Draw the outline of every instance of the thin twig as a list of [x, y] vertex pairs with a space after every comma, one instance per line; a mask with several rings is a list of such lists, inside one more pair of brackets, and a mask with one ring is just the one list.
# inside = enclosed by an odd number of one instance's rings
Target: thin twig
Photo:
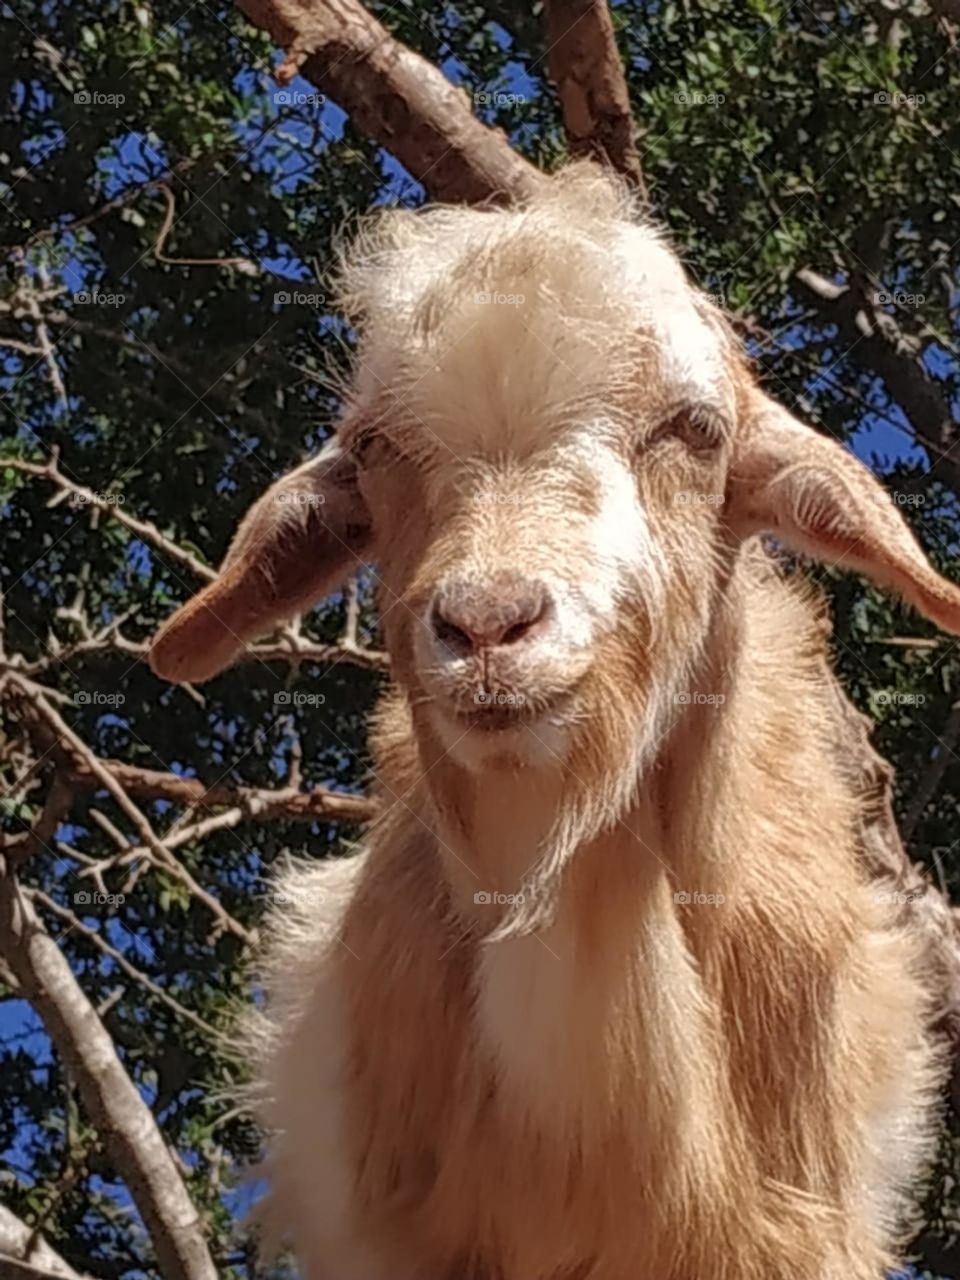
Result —
[[175, 220], [176, 208], [175, 197], [167, 182], [161, 181], [156, 184], [156, 188], [162, 193], [166, 202], [166, 209], [163, 222], [155, 243], [154, 252], [158, 261], [173, 265], [212, 266], [221, 267], [238, 267], [248, 274], [259, 275], [260, 269], [247, 257], [199, 258], [186, 257], [180, 258], [169, 257], [165, 253], [165, 246]]
[[214, 580], [217, 572], [166, 537], [154, 524], [128, 515], [123, 509], [121, 504], [70, 480], [60, 470], [55, 452], [45, 464], [32, 463], [18, 458], [0, 458], [0, 467], [5, 467], [50, 481], [67, 494], [72, 494], [80, 504], [87, 505], [104, 511], [140, 538], [162, 550], [166, 555], [182, 564], [198, 577], [206, 581]]
[[16, 672], [11, 677], [12, 681], [64, 745], [70, 755], [110, 793], [125, 816], [131, 821], [141, 840], [163, 867], [187, 886], [192, 894], [216, 916], [220, 924], [248, 944], [256, 942], [256, 934], [235, 920], [215, 897], [202, 887], [166, 847], [154, 831], [145, 814], [135, 805], [125, 789], [110, 770], [66, 723], [46, 697], [46, 690]]
[[935, 734], [938, 746], [911, 800], [901, 825], [901, 833], [905, 842], [909, 842], [915, 830], [936, 794], [951, 761], [957, 758], [954, 749], [960, 736], [960, 700], [951, 707], [941, 734]]
[[23, 886], [23, 892], [34, 901], [69, 924], [72, 931], [83, 935], [104, 954], [111, 958], [126, 975], [137, 982], [168, 1007], [178, 1016], [188, 1021], [205, 1035], [217, 1040], [219, 1034], [213, 1027], [191, 1010], [183, 1005], [147, 975], [130, 963], [123, 953], [115, 948], [96, 930], [89, 926], [71, 910], [62, 906], [40, 889]]

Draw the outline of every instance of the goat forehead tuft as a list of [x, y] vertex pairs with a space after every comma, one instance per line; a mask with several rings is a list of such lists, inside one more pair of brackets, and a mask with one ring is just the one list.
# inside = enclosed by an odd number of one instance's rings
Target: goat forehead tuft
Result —
[[687, 281], [681, 265], [654, 228], [635, 219], [633, 207], [616, 182], [590, 166], [575, 166], [558, 178], [523, 208], [492, 210], [447, 207], [385, 215], [369, 226], [343, 258], [340, 294], [362, 337], [353, 386], [357, 406], [426, 430], [455, 452], [485, 445], [504, 448], [538, 444], [543, 431], [580, 421], [600, 408], [632, 414], [684, 394], [709, 394], [724, 377], [724, 333], [704, 315], [705, 304]]

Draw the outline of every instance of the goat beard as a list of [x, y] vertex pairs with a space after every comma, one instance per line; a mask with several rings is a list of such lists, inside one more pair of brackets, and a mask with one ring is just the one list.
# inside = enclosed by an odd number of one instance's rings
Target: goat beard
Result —
[[[564, 767], [564, 804], [540, 845], [532, 867], [522, 879], [518, 892], [500, 920], [482, 941], [493, 944], [549, 929], [557, 917], [565, 875], [574, 857], [589, 844], [620, 825], [640, 843], [628, 820], [639, 804], [643, 783], [673, 725], [674, 690], [659, 697], [624, 697], [622, 685], [611, 688], [602, 709]], [[615, 761], [623, 762], [618, 768], [611, 767]]]

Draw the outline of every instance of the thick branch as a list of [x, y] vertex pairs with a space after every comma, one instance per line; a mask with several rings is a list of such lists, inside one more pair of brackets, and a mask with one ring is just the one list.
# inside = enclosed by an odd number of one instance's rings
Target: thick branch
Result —
[[0, 1280], [12, 1280], [21, 1276], [49, 1278], [59, 1280], [85, 1280], [30, 1227], [4, 1206], [0, 1205]]
[[77, 1272], [69, 1271], [52, 1270], [48, 1267], [32, 1262], [5, 1257], [0, 1252], [0, 1280], [61, 1280], [65, 1277], [76, 1276]]
[[120, 1061], [111, 1038], [75, 978], [66, 959], [47, 931], [11, 873], [4, 866], [0, 881], [0, 950], [17, 978], [24, 993], [42, 1019], [59, 1056], [75, 1080], [87, 1114], [102, 1137], [113, 1164], [128, 1185], [155, 1248], [160, 1271], [167, 1280], [217, 1280], [216, 1270], [207, 1248], [198, 1215], [152, 1115]]
[[544, 9], [547, 65], [561, 104], [571, 154], [593, 158], [618, 170], [646, 199], [646, 193], [627, 88], [607, 0], [546, 0]]
[[822, 319], [836, 326], [843, 341], [855, 348], [854, 358], [859, 365], [882, 379], [889, 393], [910, 420], [918, 441], [929, 451], [933, 472], [960, 494], [960, 455], [955, 450], [960, 434], [947, 402], [936, 382], [925, 369], [917, 345], [905, 337], [892, 317], [865, 302], [851, 286], [839, 285], [808, 268], [803, 268], [794, 275], [801, 297], [813, 303]]
[[276, 75], [285, 84], [299, 72], [347, 111], [356, 127], [389, 150], [438, 200], [473, 203], [530, 193], [544, 180], [537, 170], [511, 149], [502, 133], [489, 129], [473, 115], [465, 92], [451, 84], [436, 66], [395, 40], [356, 0], [237, 0], [241, 10], [288, 54]]

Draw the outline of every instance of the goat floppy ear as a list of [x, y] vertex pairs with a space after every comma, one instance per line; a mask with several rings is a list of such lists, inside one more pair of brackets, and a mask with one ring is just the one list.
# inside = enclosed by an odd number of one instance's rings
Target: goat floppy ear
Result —
[[859, 572], [901, 595], [915, 608], [946, 631], [960, 634], [960, 588], [938, 574], [931, 566], [891, 498], [866, 467], [836, 443], [813, 431], [754, 388], [751, 393], [750, 408], [734, 449], [727, 501], [728, 522], [742, 536], [768, 531], [793, 548], [828, 563]]
[[227, 667], [248, 642], [268, 632], [277, 623], [288, 620], [337, 587], [356, 568], [370, 544], [370, 519], [357, 488], [354, 463], [335, 438], [315, 457], [272, 486], [249, 511], [239, 526], [218, 577], [178, 610], [158, 632], [151, 645], [149, 660], [154, 673], [173, 682], [205, 681]]

